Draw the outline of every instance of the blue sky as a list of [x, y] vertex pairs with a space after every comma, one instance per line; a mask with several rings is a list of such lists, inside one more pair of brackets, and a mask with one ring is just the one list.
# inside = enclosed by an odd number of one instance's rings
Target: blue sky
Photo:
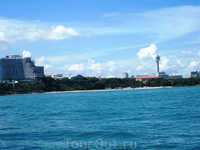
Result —
[[45, 66], [45, 73], [63, 73], [65, 77], [70, 73], [73, 75], [81, 74], [85, 76], [96, 76], [109, 77], [107, 76], [122, 77], [122, 72], [127, 72], [131, 75], [156, 75], [156, 64], [153, 57], [158, 53], [161, 57], [160, 66], [160, 70], [172, 74], [181, 74], [185, 77], [189, 77], [190, 70], [200, 70], [200, 30], [199, 26], [200, 22], [200, 1], [196, 0], [179, 0], [175, 1], [169, 0], [90, 0], [31, 0], [30, 1], [0, 0], [0, 57], [4, 57], [7, 55], [24, 54], [24, 56], [31, 56], [35, 61], [37, 65]]

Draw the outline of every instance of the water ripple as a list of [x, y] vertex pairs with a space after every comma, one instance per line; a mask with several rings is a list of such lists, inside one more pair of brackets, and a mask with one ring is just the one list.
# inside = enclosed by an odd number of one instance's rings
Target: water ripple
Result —
[[85, 149], [96, 149], [100, 147], [100, 149], [153, 149], [187, 149], [200, 149], [200, 100], [200, 87], [194, 87], [190, 88], [176, 88], [168, 89], [140, 90], [100, 92], [75, 93], [28, 95], [5, 96], [0, 98], [0, 149], [7, 150], [40, 150], [53, 149], [57, 150], [76, 149], [84, 149], [80, 146], [85, 146]]

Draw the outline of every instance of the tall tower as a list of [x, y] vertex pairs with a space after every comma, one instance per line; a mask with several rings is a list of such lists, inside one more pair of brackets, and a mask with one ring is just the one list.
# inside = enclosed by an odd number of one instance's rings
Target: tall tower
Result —
[[157, 64], [157, 77], [159, 74], [159, 66], [160, 56], [158, 54], [155, 56], [155, 60]]

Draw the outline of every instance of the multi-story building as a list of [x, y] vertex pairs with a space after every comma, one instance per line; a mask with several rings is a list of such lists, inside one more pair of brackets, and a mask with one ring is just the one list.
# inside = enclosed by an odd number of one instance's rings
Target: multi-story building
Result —
[[132, 75], [128, 78], [135, 78], [135, 75]]
[[169, 75], [167, 74], [165, 73], [167, 72], [162, 72], [164, 71], [160, 72], [159, 71], [158, 77], [162, 78], [169, 79]]
[[54, 74], [53, 73], [52, 78], [57, 79], [62, 79], [63, 78], [63, 74]]
[[32, 61], [30, 57], [23, 58], [22, 55], [9, 55], [11, 56], [6, 56], [6, 58], [1, 58], [0, 61], [0, 78], [7, 79], [16, 79], [23, 80], [39, 78], [44, 77], [44, 67], [40, 67], [35, 65], [34, 61]]
[[128, 78], [128, 74], [129, 73], [126, 72], [122, 73], [122, 78]]
[[168, 78], [173, 79], [177, 79], [182, 78], [182, 75], [178, 74], [176, 75], [172, 75]]
[[3, 70], [0, 66], [0, 83], [4, 82], [3, 81], [4, 73], [3, 75]]
[[45, 77], [52, 77], [52, 74], [50, 73], [45, 73]]
[[190, 73], [190, 77], [199, 78], [200, 78], [200, 71], [196, 71], [198, 70], [194, 71], [191, 71]]
[[50, 77], [56, 79], [54, 80], [59, 79], [63, 79], [63, 77], [64, 79], [63, 74], [57, 74], [45, 73], [45, 77]]

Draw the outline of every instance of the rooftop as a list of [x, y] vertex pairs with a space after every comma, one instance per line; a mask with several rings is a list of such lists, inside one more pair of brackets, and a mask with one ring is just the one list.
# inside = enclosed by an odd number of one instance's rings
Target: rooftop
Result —
[[148, 78], [160, 78], [156, 76], [141, 76], [136, 78], [138, 79], [145, 78], [143, 79]]
[[9, 59], [19, 59], [24, 57], [21, 55], [7, 55], [6, 58]]

